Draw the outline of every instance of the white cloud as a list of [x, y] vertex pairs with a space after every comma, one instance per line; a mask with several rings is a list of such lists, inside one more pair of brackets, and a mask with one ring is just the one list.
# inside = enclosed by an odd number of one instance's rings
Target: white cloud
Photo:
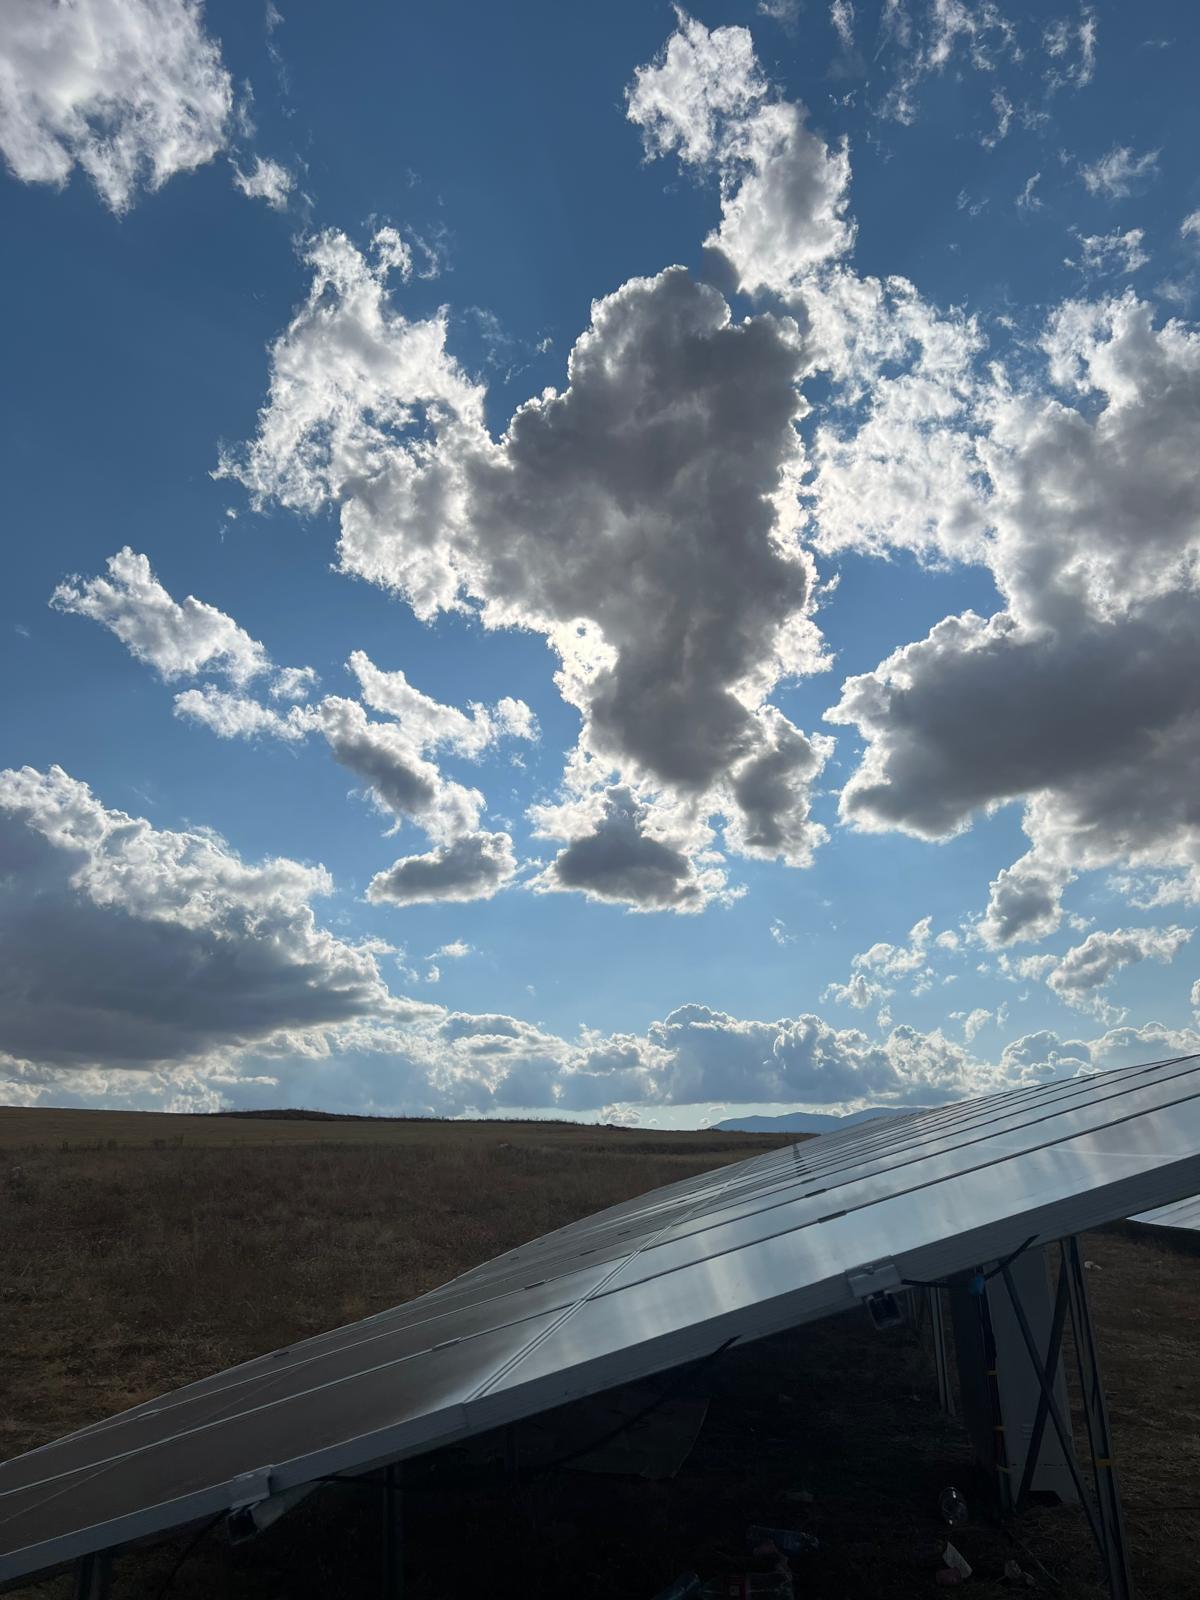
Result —
[[285, 166], [271, 159], [257, 156], [253, 168], [248, 172], [243, 172], [236, 163], [232, 164], [234, 186], [243, 194], [251, 198], [261, 198], [273, 209], [281, 211], [286, 209], [290, 195], [295, 186], [295, 177]]
[[402, 671], [381, 671], [363, 651], [352, 652], [347, 665], [358, 679], [363, 702], [395, 719], [416, 747], [423, 751], [443, 746], [462, 756], [477, 759], [504, 736], [536, 741], [538, 734], [536, 718], [524, 702], [506, 697], [491, 709], [473, 703], [468, 714], [434, 700], [412, 686]]
[[459, 960], [464, 958], [472, 953], [473, 947], [467, 942], [460, 940], [456, 940], [444, 944], [430, 954], [428, 960], [443, 959]]
[[[1117, 1029], [1090, 1043], [1034, 1034], [1009, 1046], [997, 1070], [940, 1034], [896, 1026], [878, 1040], [808, 1014], [774, 1020], [741, 1019], [700, 1005], [682, 1005], [639, 1035], [582, 1033], [572, 1042], [506, 1014], [468, 1014], [390, 995], [380, 977], [378, 961], [403, 954], [380, 939], [351, 946], [318, 926], [310, 902], [333, 888], [325, 870], [281, 858], [248, 865], [211, 832], [170, 832], [105, 807], [58, 768], [44, 774], [27, 769], [0, 774], [0, 810], [6, 871], [0, 890], [0, 1093], [18, 1103], [158, 1105], [180, 1110], [312, 1102], [337, 1110], [457, 1113], [528, 1105], [587, 1112], [616, 1103], [651, 1105], [765, 1101], [829, 1106], [930, 1104], [1036, 1077], [1200, 1047], [1200, 1038], [1187, 1030]], [[412, 873], [400, 890], [408, 901], [421, 898]], [[462, 953], [456, 940], [433, 955], [454, 959]]]
[[895, 547], [977, 561], [984, 555], [986, 527], [976, 433], [980, 386], [974, 365], [986, 342], [974, 320], [958, 312], [937, 313], [905, 279], [860, 278], [848, 271], [835, 271], [804, 285], [798, 300], [809, 322], [814, 367], [829, 372], [836, 385], [834, 400], [814, 429], [812, 455], [815, 472], [804, 496], [810, 517], [809, 535], [816, 549], [828, 555], [850, 549], [876, 554]]
[[1065, 264], [1079, 267], [1082, 272], [1098, 274], [1108, 272], [1131, 274], [1149, 263], [1150, 257], [1143, 247], [1144, 231], [1138, 227], [1122, 233], [1117, 231], [1104, 235], [1079, 236], [1079, 242], [1082, 253], [1081, 260], [1077, 263], [1068, 260]]
[[212, 685], [184, 690], [176, 695], [174, 703], [175, 714], [202, 724], [221, 738], [251, 738], [263, 734], [290, 742], [302, 742], [320, 725], [320, 721], [312, 706], [291, 706], [285, 714], [245, 696], [221, 690]]
[[[819, 549], [878, 548], [903, 540], [919, 550], [954, 534], [961, 548], [978, 547], [984, 530], [977, 481], [981, 473], [968, 427], [979, 388], [973, 364], [984, 343], [974, 322], [957, 313], [937, 315], [904, 279], [862, 279], [837, 261], [852, 239], [853, 230], [843, 216], [848, 164], [824, 147], [802, 160], [763, 147], [762, 162], [738, 163], [771, 120], [791, 125], [800, 108], [743, 93], [734, 112], [703, 118], [704, 141], [689, 141], [678, 131], [692, 126], [713, 97], [698, 63], [691, 73], [669, 78], [661, 67], [639, 73], [636, 88], [654, 83], [653, 116], [642, 115], [635, 93], [632, 109], [648, 127], [648, 145], [655, 154], [670, 148], [721, 176], [724, 222], [707, 243], [726, 252], [745, 287], [785, 295], [806, 332], [806, 371], [827, 373], [835, 390], [814, 436], [815, 480], [807, 496], [812, 508], [811, 536]], [[751, 55], [742, 58], [744, 76], [758, 91], [763, 86]], [[679, 41], [698, 32], [690, 21], [667, 49], [665, 63]], [[793, 180], [811, 201], [795, 205], [788, 196]], [[794, 224], [814, 248], [797, 249], [790, 235]], [[753, 218], [753, 232], [736, 233], [741, 217]], [[929, 518], [940, 514], [938, 528], [929, 529]], [[825, 221], [813, 223], [815, 206]]]
[[968, 1043], [972, 1042], [981, 1030], [993, 1021], [993, 1015], [991, 1011], [985, 1008], [974, 1008], [963, 1020], [963, 1032], [964, 1038]]
[[830, 11], [830, 20], [843, 50], [848, 52], [854, 50], [854, 7], [851, 0], [831, 0]]
[[474, 832], [484, 804], [483, 794], [444, 777], [436, 765], [423, 757], [421, 742], [398, 723], [371, 721], [357, 702], [330, 695], [316, 708], [320, 727], [335, 758], [366, 783], [377, 805], [398, 818], [409, 817], [417, 821], [435, 840], [448, 844]]
[[988, 134], [982, 135], [980, 141], [984, 148], [994, 148], [1007, 137], [1013, 119], [1015, 108], [1005, 92], [1001, 89], [995, 89], [991, 97], [992, 108], [996, 119], [995, 126]]
[[683, 163], [711, 171], [720, 178], [722, 222], [704, 242], [731, 262], [743, 291], [785, 293], [802, 273], [849, 250], [854, 228], [845, 220], [850, 169], [847, 148], [834, 151], [806, 126], [803, 106], [771, 98], [756, 61], [749, 30], [735, 27], [711, 31], [678, 10], [679, 27], [654, 64], [637, 69], [628, 97], [628, 116], [642, 129], [648, 156], [676, 154]]
[[772, 1022], [740, 1020], [702, 1005], [682, 1006], [647, 1030], [648, 1051], [640, 1051], [652, 1089], [640, 1097], [687, 1103], [716, 1098], [732, 1101], [772, 1100], [778, 1103], [834, 1104], [863, 1098], [882, 1103], [918, 1103], [959, 1095], [989, 1078], [988, 1072], [937, 1031], [925, 1035], [905, 1026], [896, 1026], [884, 1041], [874, 1041], [857, 1029], [836, 1030], [814, 1014]]
[[271, 698], [297, 701], [306, 700], [315, 690], [320, 682], [315, 669], [308, 667], [298, 668], [290, 667], [278, 669], [269, 691]]
[[677, 7], [677, 28], [652, 64], [637, 68], [627, 94], [627, 117], [642, 130], [648, 158], [675, 153], [687, 164], [705, 164], [720, 160], [728, 136], [727, 124], [745, 118], [767, 95], [768, 86], [758, 65], [749, 29], [725, 26], [711, 31]]
[[372, 902], [405, 905], [442, 901], [464, 901], [490, 898], [510, 883], [518, 870], [509, 834], [502, 832], [462, 832], [428, 852], [399, 858], [390, 868], [373, 876], [367, 888], [367, 899]]
[[24, 181], [65, 185], [76, 165], [87, 174], [110, 209], [119, 214], [128, 210], [142, 189], [157, 190], [173, 175], [207, 163], [224, 146], [232, 104], [231, 78], [222, 64], [218, 43], [204, 32], [202, 7], [193, 0], [74, 0], [69, 4], [46, 4], [44, 0], [7, 0], [0, 40], [0, 148], [13, 175]]
[[830, 983], [822, 993], [822, 1000], [842, 1004], [848, 1004], [856, 1009], [865, 1009], [871, 1005], [878, 1005], [892, 994], [892, 990], [870, 980], [861, 971], [852, 974], [846, 984]]
[[1044, 74], [1048, 90], [1052, 93], [1064, 85], [1079, 89], [1087, 86], [1094, 77], [1098, 28], [1096, 13], [1094, 7], [1083, 5], [1077, 20], [1062, 18], [1051, 21], [1044, 29], [1042, 44], [1051, 61]]
[[99, 1064], [129, 1068], [189, 1060], [217, 1048], [243, 1047], [285, 1029], [306, 1029], [387, 1012], [391, 1003], [371, 952], [346, 943], [317, 926], [310, 902], [333, 888], [326, 870], [279, 857], [250, 866], [211, 832], [170, 832], [101, 805], [86, 787], [55, 766], [44, 774], [28, 767], [0, 773], [0, 814], [5, 872], [0, 900], [1, 986], [0, 1049], [53, 1068]]
[[1038, 940], [1055, 931], [1062, 920], [1061, 896], [1073, 874], [1064, 863], [1041, 859], [1036, 852], [1029, 852], [1011, 866], [1002, 870], [992, 882], [987, 910], [976, 930], [984, 943], [994, 948], [1020, 940]]
[[[724, 817], [729, 848], [803, 865], [825, 833], [809, 816], [809, 787], [832, 747], [827, 737], [801, 734], [766, 698], [781, 678], [824, 665], [812, 612], [812, 565], [799, 544], [795, 494], [804, 454], [794, 426], [803, 349], [792, 321], [765, 315], [734, 323], [723, 297], [678, 268], [630, 282], [599, 303], [569, 359], [569, 387], [525, 402], [497, 444], [482, 426], [482, 395], [445, 354], [443, 323], [408, 323], [387, 301], [384, 271], [339, 236], [325, 235], [309, 250], [315, 281], [308, 300], [274, 348], [271, 394], [254, 444], [222, 465], [253, 491], [304, 511], [340, 503], [342, 568], [403, 593], [419, 616], [476, 606], [486, 627], [516, 626], [543, 632], [560, 656], [559, 689], [584, 722], [572, 771], [585, 771], [596, 797], [616, 777], [646, 806]], [[526, 713], [514, 704], [492, 714], [520, 733]]]
[[1091, 1047], [1083, 1040], [1063, 1041], [1053, 1030], [1040, 1030], [1011, 1042], [1001, 1054], [1001, 1070], [1009, 1081], [1045, 1081], [1056, 1078], [1076, 1075], [1092, 1068]]
[[1129, 965], [1148, 959], [1168, 965], [1192, 936], [1192, 930], [1177, 926], [1164, 929], [1136, 928], [1094, 932], [1078, 945], [1069, 949], [1047, 974], [1046, 983], [1058, 996], [1073, 1005], [1087, 1005], [1094, 1001], [1096, 991], [1108, 985], [1118, 972]]
[[894, 74], [892, 85], [879, 105], [879, 114], [907, 126], [916, 123], [920, 88], [927, 76], [944, 73], [950, 66], [968, 67], [979, 73], [993, 73], [1004, 60], [1020, 61], [1023, 53], [1012, 24], [991, 0], [928, 0], [922, 19], [915, 23], [903, 0], [885, 0], [880, 22], [880, 42], [875, 58]]
[[1109, 152], [1095, 162], [1080, 169], [1084, 184], [1091, 193], [1114, 199], [1126, 197], [1158, 174], [1158, 150], [1147, 151], [1137, 156], [1131, 148], [1114, 146]]
[[847, 146], [834, 151], [805, 125], [805, 109], [788, 101], [765, 104], [731, 135], [725, 156], [721, 224], [704, 242], [731, 262], [743, 292], [787, 294], [803, 273], [846, 252], [853, 242], [854, 226], [846, 220], [850, 166]]
[[1036, 195], [1035, 190], [1041, 178], [1041, 172], [1036, 172], [1028, 178], [1021, 192], [1017, 197], [1016, 204], [1018, 211], [1028, 214], [1045, 209], [1045, 203]]
[[851, 51], [854, 47], [854, 11], [853, 0], [830, 0], [829, 11], [829, 20], [837, 37], [838, 45], [842, 46], [842, 50]]
[[54, 608], [90, 618], [109, 628], [137, 658], [147, 663], [165, 680], [219, 670], [238, 686], [270, 669], [270, 660], [264, 648], [224, 613], [190, 595], [178, 604], [156, 578], [145, 555], [136, 554], [127, 546], [107, 560], [108, 577], [72, 578], [56, 587], [50, 603]]
[[[853, 970], [847, 984], [832, 983], [825, 989], [822, 998], [864, 1009], [870, 1005], [877, 1005], [893, 994], [894, 989], [883, 985], [877, 980], [885, 978], [907, 983], [914, 995], [921, 995], [932, 986], [933, 970], [929, 963], [932, 932], [932, 917], [926, 916], [914, 924], [903, 944], [880, 941], [853, 956], [851, 964]], [[957, 935], [940, 935], [933, 942], [936, 948], [951, 950], [957, 946]]]
[[932, 928], [932, 917], [921, 918], [910, 930], [906, 942], [902, 945], [881, 941], [874, 944], [867, 950], [854, 956], [852, 964], [856, 969], [872, 971], [889, 977], [904, 977], [920, 970], [926, 963]]
[[[1014, 389], [998, 376], [978, 403], [974, 452], [986, 476], [977, 487], [982, 535], [972, 548], [991, 568], [1005, 606], [987, 620], [970, 612], [942, 619], [924, 639], [896, 650], [873, 672], [848, 679], [830, 719], [856, 725], [868, 743], [864, 759], [841, 795], [842, 816], [859, 826], [943, 839], [963, 830], [975, 814], [1009, 799], [1025, 802], [1025, 826], [1046, 888], [1075, 871], [1114, 866], [1190, 874], [1191, 894], [1200, 886], [1200, 833], [1190, 803], [1200, 769], [1200, 734], [1191, 686], [1200, 676], [1195, 578], [1200, 568], [1200, 491], [1194, 469], [1194, 416], [1200, 401], [1200, 337], [1175, 321], [1156, 329], [1151, 309], [1128, 293], [1118, 300], [1066, 303], [1051, 317], [1043, 339], [1048, 383]], [[930, 517], [931, 544], [946, 557], [963, 554], [961, 538]], [[1009, 914], [993, 903], [988, 936], [1002, 943]], [[1042, 894], [1041, 918], [1051, 926], [1053, 894]], [[1011, 896], [1019, 885], [1007, 877], [997, 882]], [[1028, 857], [1019, 875], [1030, 888]]]
[[552, 836], [562, 828], [584, 827], [531, 884], [537, 892], [580, 891], [590, 899], [625, 904], [639, 911], [699, 912], [714, 900], [726, 904], [732, 896], [723, 871], [715, 865], [697, 866], [688, 851], [651, 832], [649, 811], [627, 787], [614, 786], [604, 797], [603, 809], [597, 816], [591, 808], [544, 808], [539, 812], [540, 832]]
[[[271, 350], [271, 389], [254, 442], [243, 452], [224, 452], [216, 475], [240, 480], [258, 504], [272, 499], [296, 511], [315, 513], [331, 501], [343, 502], [343, 565], [404, 594], [422, 619], [457, 605], [458, 575], [440, 540], [439, 492], [454, 489], [417, 441], [411, 454], [396, 443], [423, 418], [474, 432], [481, 426], [483, 391], [471, 382], [445, 350], [446, 315], [410, 322], [388, 302], [389, 276], [410, 277], [411, 253], [394, 229], [380, 229], [365, 256], [341, 233], [325, 232], [308, 241], [304, 257], [313, 274], [308, 297]], [[399, 518], [412, 525], [409, 540], [389, 538], [379, 522]], [[389, 505], [376, 505], [376, 497], [386, 488]]]
[[[376, 807], [395, 820], [394, 832], [406, 818], [423, 828], [435, 845], [430, 852], [401, 858], [370, 881], [368, 899], [397, 904], [490, 897], [513, 879], [517, 869], [510, 834], [477, 831], [485, 799], [480, 791], [447, 778], [423, 751], [473, 725], [470, 718], [421, 694], [404, 681], [404, 688], [416, 714], [403, 722], [371, 720], [357, 701], [330, 695], [315, 705], [291, 706], [285, 716], [245, 696], [231, 695], [209, 685], [177, 695], [175, 713], [199, 721], [220, 737], [252, 737], [263, 734], [297, 743], [320, 731], [335, 759], [363, 782]], [[379, 675], [403, 680], [403, 673]]]
[[1063, 1039], [1052, 1030], [1044, 1030], [1024, 1036], [1010, 1043], [1000, 1056], [1000, 1070], [1008, 1080], [1042, 1081], [1089, 1072], [1105, 1071], [1200, 1051], [1200, 1034], [1190, 1029], [1170, 1029], [1157, 1022], [1151, 1022], [1136, 1028], [1123, 1026], [1114, 1028], [1093, 1040]]
[[[506, 696], [492, 709], [474, 704], [469, 715], [436, 701], [410, 685], [403, 672], [384, 672], [359, 650], [348, 661], [368, 704], [390, 713], [394, 721], [372, 721], [358, 702], [331, 695], [316, 703], [292, 704], [285, 713], [241, 693], [231, 693], [208, 683], [175, 696], [175, 714], [200, 723], [222, 738], [272, 737], [296, 744], [320, 731], [336, 759], [363, 781], [377, 806], [396, 819], [410, 818], [424, 828], [437, 848], [431, 854], [403, 859], [375, 879], [375, 898], [402, 899], [401, 888], [420, 884], [420, 899], [432, 899], [431, 886], [444, 884], [447, 898], [464, 900], [472, 883], [487, 897], [512, 879], [516, 869], [510, 835], [478, 832], [484, 795], [446, 778], [426, 753], [442, 745], [475, 760], [502, 737], [537, 738], [537, 722], [526, 703]], [[264, 648], [224, 613], [190, 596], [179, 605], [154, 577], [147, 559], [126, 548], [108, 561], [109, 577], [61, 584], [50, 601], [55, 607], [99, 620], [166, 680], [220, 670], [236, 684], [273, 670], [270, 696], [293, 700], [312, 692], [318, 680], [312, 667], [274, 669]]]
[[777, 22], [787, 31], [793, 31], [797, 25], [805, 0], [758, 0], [757, 12]]
[[1180, 235], [1185, 238], [1192, 237], [1200, 237], [1200, 210], [1196, 210], [1185, 217], [1180, 226]]

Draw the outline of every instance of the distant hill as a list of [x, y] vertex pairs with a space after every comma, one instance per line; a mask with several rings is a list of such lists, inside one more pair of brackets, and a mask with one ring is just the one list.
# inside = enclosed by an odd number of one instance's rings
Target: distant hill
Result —
[[846, 1128], [862, 1122], [883, 1117], [912, 1114], [930, 1109], [923, 1107], [907, 1107], [902, 1110], [880, 1107], [870, 1107], [844, 1116], [824, 1113], [796, 1112], [773, 1116], [754, 1116], [727, 1119], [714, 1125], [716, 1131], [735, 1131], [759, 1133], [773, 1133], [790, 1132], [818, 1134]]

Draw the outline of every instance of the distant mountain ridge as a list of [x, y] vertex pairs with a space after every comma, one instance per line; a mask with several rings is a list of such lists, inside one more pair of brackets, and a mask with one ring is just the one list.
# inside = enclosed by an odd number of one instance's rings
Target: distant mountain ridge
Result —
[[914, 1114], [931, 1109], [926, 1107], [907, 1107], [903, 1108], [869, 1107], [846, 1115], [804, 1112], [787, 1113], [776, 1116], [751, 1116], [723, 1120], [714, 1125], [715, 1130], [766, 1133], [792, 1132], [818, 1134], [846, 1128], [862, 1122], [883, 1117]]

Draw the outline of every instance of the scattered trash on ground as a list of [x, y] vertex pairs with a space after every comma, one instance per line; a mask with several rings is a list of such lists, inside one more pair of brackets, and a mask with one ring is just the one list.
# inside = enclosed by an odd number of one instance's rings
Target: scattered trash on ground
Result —
[[[749, 1557], [745, 1570], [729, 1571], [704, 1580], [694, 1571], [683, 1572], [653, 1600], [752, 1600], [794, 1600], [795, 1590], [789, 1556], [807, 1555], [820, 1549], [817, 1536], [799, 1529], [753, 1524], [747, 1528], [745, 1536]], [[813, 1497], [808, 1491], [797, 1491], [790, 1497], [809, 1504]]]

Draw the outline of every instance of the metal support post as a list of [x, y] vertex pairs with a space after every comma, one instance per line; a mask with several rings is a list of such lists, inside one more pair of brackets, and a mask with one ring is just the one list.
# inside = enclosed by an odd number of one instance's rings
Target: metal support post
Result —
[[397, 1463], [386, 1467], [383, 1482], [383, 1600], [400, 1600], [403, 1594], [402, 1505], [401, 1470]]
[[953, 1388], [950, 1378], [942, 1290], [935, 1286], [928, 1289], [926, 1293], [940, 1406], [945, 1415], [954, 1416], [956, 1412]]
[[110, 1551], [102, 1551], [82, 1557], [77, 1564], [76, 1573], [75, 1600], [106, 1600], [109, 1595], [112, 1563]]
[[1131, 1600], [1133, 1593], [1117, 1475], [1085, 1275], [1076, 1236], [1061, 1240], [1062, 1272], [1067, 1281], [1084, 1410], [1095, 1482], [1098, 1511], [1103, 1534], [1102, 1545], [1113, 1600]]
[[989, 1301], [986, 1294], [970, 1296], [976, 1310], [983, 1361], [984, 1377], [992, 1422], [991, 1437], [991, 1460], [1001, 1512], [1008, 1513], [1012, 1508], [1012, 1470], [1009, 1464], [1008, 1444], [999, 1381], [997, 1348]]

